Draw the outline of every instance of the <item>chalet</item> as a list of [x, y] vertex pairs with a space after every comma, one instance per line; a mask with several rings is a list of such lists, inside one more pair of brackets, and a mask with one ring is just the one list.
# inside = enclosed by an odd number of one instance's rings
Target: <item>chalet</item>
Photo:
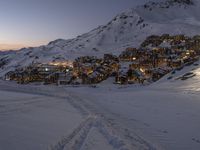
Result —
[[90, 74], [89, 75], [85, 74], [82, 75], [82, 83], [85, 84], [95, 84], [100, 82], [106, 79], [106, 78], [105, 74], [100, 72], [101, 71], [95, 71]]
[[129, 66], [129, 68], [133, 70], [141, 68], [140, 67], [140, 62], [138, 61], [134, 61], [136, 62], [132, 62]]
[[73, 72], [66, 72], [68, 73], [62, 72], [55, 72], [45, 77], [45, 84], [52, 84], [63, 85], [70, 84], [74, 78], [73, 74], [71, 73]]
[[160, 68], [155, 68], [151, 70], [152, 72], [152, 81], [156, 81], [160, 79], [162, 77], [170, 71]]
[[80, 69], [81, 72], [87, 74], [87, 75], [93, 72], [95, 67], [94, 64], [86, 63], [87, 64], [83, 64]]
[[163, 41], [161, 41], [159, 36], [153, 35], [148, 37], [147, 37], [145, 41], [141, 44], [141, 47], [146, 47], [150, 45], [154, 47], [157, 47], [159, 45], [161, 45], [159, 44]]
[[179, 59], [170, 59], [172, 60], [168, 61], [168, 66], [172, 68], [177, 68], [182, 66], [183, 64], [183, 60]]
[[45, 84], [52, 84], [57, 82], [59, 77], [60, 72], [59, 74], [59, 72], [56, 72], [52, 73], [45, 77]]
[[135, 48], [127, 48], [126, 50], [121, 53], [119, 57], [120, 59], [120, 61], [135, 61], [138, 57], [139, 51]]
[[82, 56], [84, 57], [79, 57], [75, 59], [75, 62], [82, 63], [89, 63], [101, 61], [101, 59], [99, 59], [95, 56]]
[[5, 76], [5, 80], [10, 81], [11, 80], [15, 80], [15, 76], [16, 78], [15, 73], [14, 71], [10, 71], [6, 73]]
[[71, 83], [73, 79], [74, 78], [72, 74], [68, 73], [59, 73], [59, 75], [57, 83], [59, 85], [66, 85]]
[[169, 40], [170, 39], [170, 35], [168, 34], [163, 34], [161, 37], [162, 40]]
[[162, 55], [158, 56], [158, 66], [167, 66], [167, 58], [168, 57]]
[[115, 78], [115, 83], [118, 84], [127, 84], [128, 82], [127, 73], [123, 72], [121, 72], [117, 74]]
[[53, 65], [45, 64], [41, 64], [36, 67], [40, 75], [41, 74], [47, 75], [58, 70], [58, 67]]
[[104, 80], [104, 74], [101, 73], [97, 71], [94, 72], [88, 76], [88, 77], [90, 84], [93, 84], [98, 83]]
[[16, 79], [18, 83], [23, 84], [29, 83], [31, 80], [29, 73], [30, 72], [24, 71], [20, 72], [18, 72], [14, 75], [16, 75]]
[[114, 73], [118, 72], [119, 68], [119, 63], [115, 62], [111, 62], [109, 65], [112, 71], [112, 73]]
[[182, 35], [175, 35], [174, 38], [175, 41], [181, 41], [185, 40], [185, 35], [181, 34]]
[[108, 62], [106, 61], [113, 62], [119, 62], [119, 61], [118, 57], [112, 54], [104, 54], [104, 61]]
[[133, 70], [129, 69], [127, 73], [128, 82], [129, 84], [132, 83], [143, 83], [145, 79], [145, 78], [142, 72], [138, 70]]

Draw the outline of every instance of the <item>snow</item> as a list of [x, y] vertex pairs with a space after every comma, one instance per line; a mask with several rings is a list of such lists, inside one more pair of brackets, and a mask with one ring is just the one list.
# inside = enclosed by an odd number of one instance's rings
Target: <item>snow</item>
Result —
[[[200, 98], [200, 68], [197, 64], [188, 66], [179, 71], [174, 74], [169, 73], [162, 79], [154, 84], [145, 86], [135, 85], [128, 85], [124, 86], [112, 84], [113, 79], [111, 78], [94, 87], [81, 86], [73, 87], [62, 86], [58, 87], [54, 86], [32, 85], [17, 85], [16, 83], [0, 81], [0, 92], [1, 96], [0, 101], [0, 133], [0, 149], [36, 149], [40, 150], [48, 147], [52, 150], [65, 149], [85, 150], [100, 149], [112, 150], [117, 149], [121, 150], [124, 149], [130, 150], [135, 149], [164, 149], [175, 150], [179, 149], [184, 150], [196, 150], [200, 149], [200, 134], [199, 130], [200, 122]], [[178, 79], [190, 71], [196, 75], [185, 80]], [[166, 79], [173, 74], [173, 79]]]
[[80, 123], [83, 118], [75, 109], [68, 104], [65, 100], [61, 99], [44, 96], [28, 94], [11, 92], [4, 91], [0, 91], [1, 98], [0, 99], [0, 134], [1, 132], [0, 139], [0, 150], [9, 150], [14, 149], [19, 150], [36, 150], [34, 149], [41, 150], [46, 149], [52, 144], [56, 143], [61, 137], [66, 135], [70, 133], [74, 128], [76, 126]]
[[[198, 130], [200, 124], [199, 115], [199, 107], [200, 103], [199, 99], [199, 95], [194, 95], [178, 93], [173, 91], [171, 92], [159, 91], [151, 89], [149, 90], [134, 91], [130, 92], [119, 92], [113, 93], [109, 97], [108, 94], [97, 94], [96, 97], [100, 97], [105, 100], [98, 99], [98, 107], [106, 109], [112, 112], [111, 118], [116, 120], [114, 122], [119, 126], [129, 130], [128, 133], [134, 138], [136, 132], [137, 136], [141, 137], [145, 141], [151, 145], [153, 145], [149, 147], [160, 147], [164, 149], [176, 150], [177, 149], [199, 149], [200, 145], [192, 140], [193, 138], [198, 139], [200, 138]], [[141, 148], [144, 149], [144, 147]]]
[[114, 150], [104, 138], [102, 134], [100, 134], [96, 128], [92, 128], [86, 140], [86, 141], [81, 149], [82, 150], [93, 150], [95, 147], [95, 150], [100, 150], [104, 149], [105, 150], [109, 149], [110, 150]]

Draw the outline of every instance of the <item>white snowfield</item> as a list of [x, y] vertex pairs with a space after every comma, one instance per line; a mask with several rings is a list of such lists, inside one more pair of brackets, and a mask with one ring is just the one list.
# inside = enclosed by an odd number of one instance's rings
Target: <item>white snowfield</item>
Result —
[[[200, 74], [199, 62], [194, 65], [189, 66], [173, 74], [169, 74], [158, 82], [148, 86], [121, 86], [111, 84], [112, 78], [96, 87], [63, 87], [48, 86], [18, 85], [11, 82], [0, 82], [0, 150], [42, 150], [46, 149], [53, 150], [143, 150], [200, 150], [200, 144]], [[167, 79], [170, 75], [173, 79]]]

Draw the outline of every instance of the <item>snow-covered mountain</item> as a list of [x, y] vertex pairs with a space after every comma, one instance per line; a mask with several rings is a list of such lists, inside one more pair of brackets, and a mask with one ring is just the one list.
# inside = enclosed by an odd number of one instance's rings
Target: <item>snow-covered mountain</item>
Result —
[[8, 63], [0, 69], [0, 74], [4, 74], [4, 73], [17, 67], [24, 66], [28, 65], [33, 62], [46, 62], [54, 60], [73, 59], [79, 56], [86, 55], [102, 55], [105, 53], [111, 53], [118, 54], [123, 50], [128, 47], [138, 47], [145, 38], [150, 35], [154, 34], [159, 35], [164, 33], [173, 34], [180, 34], [193, 35], [200, 34], [200, 3], [196, 0], [168, 0], [163, 2], [149, 2], [141, 6], [135, 7], [121, 13], [114, 17], [110, 22], [103, 26], [99, 26], [99, 27], [89, 32], [72, 39], [67, 40], [61, 39], [56, 40], [49, 43], [48, 45], [39, 47], [31, 48], [24, 48], [20, 50], [15, 53], [5, 54], [0, 54], [0, 59], [7, 57], [6, 58]]

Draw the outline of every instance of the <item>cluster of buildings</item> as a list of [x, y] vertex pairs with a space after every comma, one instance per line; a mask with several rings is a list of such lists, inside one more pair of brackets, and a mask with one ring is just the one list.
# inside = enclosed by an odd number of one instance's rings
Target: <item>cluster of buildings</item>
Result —
[[104, 56], [103, 58], [91, 57], [88, 56], [84, 57], [80, 57], [75, 60], [74, 65], [74, 71], [76, 75], [77, 78], [78, 76], [78, 79], [82, 79], [82, 83], [85, 84], [90, 84], [99, 83], [102, 81], [107, 79], [108, 77], [113, 76], [118, 72], [119, 68], [119, 61], [118, 57], [111, 54], [104, 54]]
[[128, 48], [119, 55], [120, 62], [127, 62], [128, 66], [124, 72], [123, 68], [119, 73], [115, 82], [124, 84], [127, 83], [136, 83], [134, 82], [142, 83], [146, 81], [150, 82], [158, 80], [166, 74], [175, 69], [181, 69], [186, 65], [191, 64], [199, 59], [200, 53], [200, 36], [195, 36], [191, 38], [183, 35], [178, 35], [172, 36], [165, 34], [161, 36], [156, 36], [154, 35], [150, 36], [142, 43], [140, 48], [136, 49], [137, 48]]
[[65, 62], [53, 62], [45, 64], [39, 63], [34, 63], [27, 67], [17, 69], [13, 71], [8, 72], [5, 76], [5, 80], [13, 80], [18, 82], [16, 83], [24, 84], [34, 82], [42, 82], [46, 84], [56, 83], [57, 84], [68, 84], [71, 79], [70, 77], [73, 71], [73, 65], [71, 62], [67, 61]]
[[118, 57], [112, 54], [104, 54], [104, 58], [100, 58], [93, 56], [85, 56], [76, 58], [73, 62], [69, 61], [55, 62], [51, 62], [47, 64], [42, 64], [36, 63], [24, 68], [18, 69], [8, 72], [5, 76], [5, 80], [14, 80], [20, 83], [42, 82], [46, 84], [96, 84], [101, 82], [105, 80], [110, 77], [114, 77], [117, 84], [129, 84], [136, 83], [153, 82], [159, 79], [171, 71], [175, 69], [182, 69], [186, 65], [192, 64], [199, 59], [200, 53], [200, 36], [195, 36], [191, 38], [183, 35], [178, 35], [172, 36], [165, 34], [161, 36], [151, 35], [141, 44], [140, 48], [128, 48], [122, 52]]

